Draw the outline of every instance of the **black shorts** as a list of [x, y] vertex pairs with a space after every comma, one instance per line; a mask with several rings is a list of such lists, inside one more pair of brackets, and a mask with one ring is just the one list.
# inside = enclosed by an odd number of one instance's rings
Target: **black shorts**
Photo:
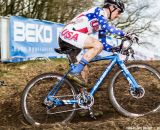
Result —
[[77, 62], [76, 56], [80, 53], [82, 49], [76, 47], [64, 41], [59, 37], [58, 41], [59, 39], [58, 43], [59, 41], [59, 45], [62, 51], [63, 50], [64, 51], [72, 49], [72, 50], [69, 54], [70, 57], [73, 63]]

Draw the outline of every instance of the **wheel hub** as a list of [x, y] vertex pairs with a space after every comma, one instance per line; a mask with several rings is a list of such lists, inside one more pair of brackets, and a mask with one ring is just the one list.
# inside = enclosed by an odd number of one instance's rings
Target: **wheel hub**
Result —
[[137, 99], [139, 99], [143, 97], [145, 93], [145, 91], [143, 87], [139, 86], [139, 87], [133, 90], [131, 87], [130, 92], [130, 93], [132, 96], [133, 97]]
[[54, 106], [53, 102], [47, 99], [47, 98], [44, 100], [44, 104], [49, 108], [52, 108]]

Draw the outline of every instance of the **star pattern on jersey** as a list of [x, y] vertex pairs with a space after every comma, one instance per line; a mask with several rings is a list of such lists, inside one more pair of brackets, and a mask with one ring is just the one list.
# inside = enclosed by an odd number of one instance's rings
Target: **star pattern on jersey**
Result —
[[103, 9], [102, 9], [98, 7], [98, 8], [95, 9], [95, 14], [96, 18], [97, 18], [102, 30], [99, 31], [99, 34], [104, 37], [99, 37], [99, 41], [103, 44], [104, 50], [109, 51], [112, 46], [108, 44], [107, 45], [106, 38], [106, 33], [116, 34], [117, 35], [123, 37], [125, 34], [123, 31], [116, 28], [109, 24], [108, 24], [106, 20], [102, 14]]
[[97, 18], [102, 30], [105, 30], [112, 34], [113, 34], [113, 33], [118, 35], [122, 37], [126, 34], [123, 32], [123, 31], [116, 28], [108, 24], [103, 15], [102, 14], [103, 9], [102, 9], [98, 7], [95, 9], [95, 14], [96, 18]]
[[120, 36], [120, 37], [124, 37], [125, 33], [121, 30], [117, 28], [116, 28], [113, 26], [107, 23], [107, 22], [103, 14], [103, 9], [99, 7], [98, 7], [94, 9], [96, 10], [95, 11], [94, 13], [90, 13], [86, 14], [86, 18], [87, 17], [89, 21], [95, 18], [97, 19], [99, 24], [101, 28], [101, 30], [99, 30], [99, 34], [103, 37], [99, 37], [99, 41], [103, 44], [104, 50], [109, 51], [109, 50], [112, 46], [108, 44], [107, 45], [106, 38], [106, 34], [108, 33]]
[[104, 50], [109, 51], [112, 46], [108, 44], [107, 45], [106, 38], [106, 31], [102, 30], [99, 30], [99, 41], [103, 44], [103, 48]]

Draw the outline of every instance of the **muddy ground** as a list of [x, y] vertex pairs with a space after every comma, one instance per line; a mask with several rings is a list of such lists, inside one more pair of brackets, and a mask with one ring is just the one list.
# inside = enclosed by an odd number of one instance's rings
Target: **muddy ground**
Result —
[[[20, 63], [12, 63], [4, 64], [0, 63], [0, 121], [0, 130], [15, 130], [19, 129], [28, 130], [36, 129], [45, 130], [53, 130], [51, 129], [60, 130], [99, 130], [97, 129], [106, 130], [122, 130], [120, 129], [135, 130], [137, 129], [142, 130], [144, 129], [149, 130], [160, 130], [160, 114], [158, 113], [151, 115], [139, 118], [135, 118], [133, 119], [125, 117], [116, 112], [110, 103], [108, 97], [107, 91], [107, 87], [109, 84], [109, 80], [112, 76], [115, 70], [111, 73], [107, 79], [103, 84], [100, 90], [96, 93], [95, 98], [94, 110], [96, 114], [97, 112], [96, 120], [92, 119], [88, 115], [83, 116], [79, 116], [75, 118], [73, 122], [66, 124], [61, 124], [57, 123], [52, 125], [53, 126], [48, 126], [36, 128], [28, 124], [25, 120], [22, 114], [20, 107], [20, 99], [24, 88], [28, 81], [37, 75], [46, 72], [59, 72], [63, 74], [66, 70], [68, 68], [68, 64], [66, 60], [62, 59], [57, 59], [49, 61], [32, 61]], [[108, 63], [103, 61], [99, 61], [101, 62], [93, 63], [90, 66], [89, 85], [92, 86], [103, 70]], [[159, 70], [160, 70], [160, 61], [155, 61], [153, 62], [147, 62]]]

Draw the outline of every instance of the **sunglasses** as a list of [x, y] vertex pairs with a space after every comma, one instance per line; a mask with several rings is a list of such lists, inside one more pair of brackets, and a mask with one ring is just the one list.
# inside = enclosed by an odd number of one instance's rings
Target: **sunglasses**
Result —
[[114, 6], [114, 11], [117, 10], [119, 15], [120, 13], [121, 15], [122, 11], [120, 9]]
[[117, 9], [119, 15], [120, 14], [123, 12], [119, 9]]

